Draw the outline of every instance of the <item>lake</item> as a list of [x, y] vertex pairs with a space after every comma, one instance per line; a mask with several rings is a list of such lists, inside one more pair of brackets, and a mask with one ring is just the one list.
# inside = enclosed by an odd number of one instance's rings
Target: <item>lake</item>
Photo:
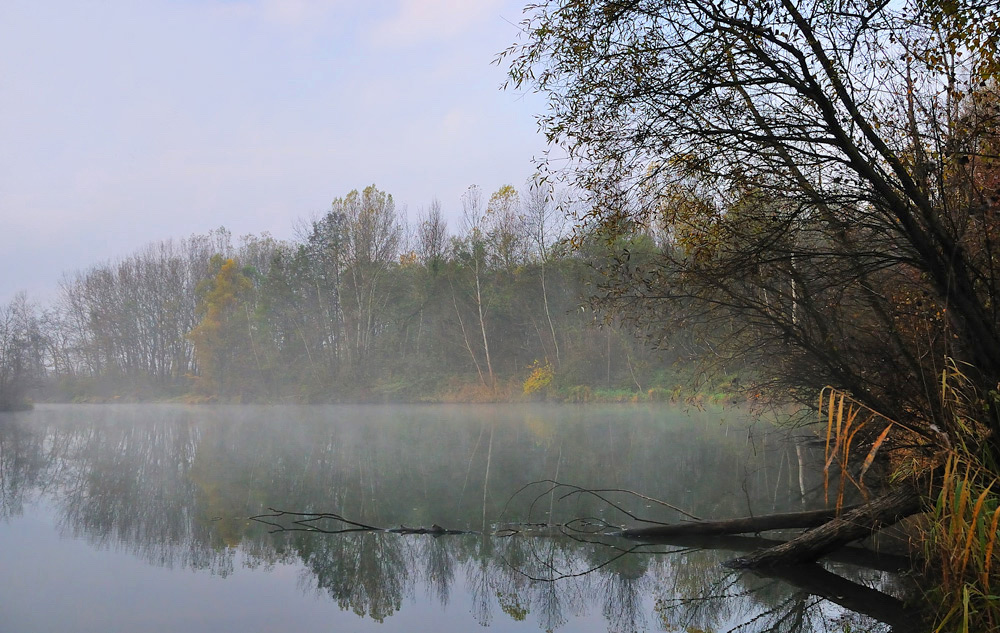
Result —
[[[900, 600], [907, 588], [891, 565], [857, 566], [874, 557], [845, 555], [804, 572], [767, 575], [729, 570], [721, 564], [761, 542], [734, 538], [725, 543], [644, 543], [616, 538], [614, 530], [648, 521], [681, 521], [685, 516], [654, 500], [662, 500], [700, 518], [722, 518], [823, 507], [821, 448], [797, 448], [787, 432], [763, 423], [751, 424], [739, 410], [705, 410], [635, 405], [207, 406], [119, 405], [40, 405], [33, 411], [0, 416], [0, 631], [273, 631], [279, 629], [358, 631], [615, 631], [903, 631], [908, 622]], [[460, 534], [411, 533], [436, 526]]]

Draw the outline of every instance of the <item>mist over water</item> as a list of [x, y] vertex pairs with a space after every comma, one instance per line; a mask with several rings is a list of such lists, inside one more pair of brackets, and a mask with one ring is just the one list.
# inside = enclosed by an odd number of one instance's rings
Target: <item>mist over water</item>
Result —
[[[482, 624], [497, 630], [656, 630], [695, 626], [705, 630], [728, 630], [748, 619], [779, 620], [799, 608], [801, 631], [821, 630], [835, 615], [882, 631], [886, 626], [773, 579], [728, 571], [720, 565], [734, 553], [664, 545], [641, 547], [602, 534], [635, 521], [592, 494], [552, 493], [542, 483], [522, 491], [526, 484], [548, 478], [583, 487], [630, 489], [677, 505], [700, 517], [717, 518], [812, 507], [818, 500], [801, 496], [802, 485], [814, 490], [821, 480], [815, 468], [799, 473], [795, 450], [782, 431], [747, 424], [738, 411], [685, 411], [677, 408], [620, 406], [326, 406], [194, 407], [175, 405], [44, 405], [31, 412], [0, 417], [0, 585], [0, 612], [11, 631], [273, 630], [276, 626], [334, 626], [339, 630], [464, 630]], [[284, 530], [248, 518], [272, 509], [331, 514], [381, 528], [441, 526], [470, 533], [439, 536], [377, 532], [322, 533]], [[836, 572], [891, 594], [901, 591], [892, 574], [831, 563]], [[677, 522], [682, 516], [649, 501], [606, 494], [640, 518]], [[522, 523], [560, 522], [588, 517], [593, 533], [573, 532], [566, 536], [532, 533]], [[328, 519], [309, 525], [334, 531], [350, 526]], [[302, 527], [286, 519], [277, 519], [286, 528]]]

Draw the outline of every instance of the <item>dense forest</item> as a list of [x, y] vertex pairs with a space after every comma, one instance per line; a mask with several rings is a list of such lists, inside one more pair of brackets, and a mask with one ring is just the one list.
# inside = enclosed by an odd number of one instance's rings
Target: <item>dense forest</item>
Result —
[[43, 309], [20, 296], [3, 310], [0, 386], [8, 408], [25, 404], [24, 397], [61, 401], [139, 400], [181, 398], [191, 401], [279, 402], [555, 399], [580, 401], [678, 398], [693, 382], [674, 361], [696, 350], [690, 342], [676, 349], [654, 350], [590, 309], [588, 300], [603, 286], [601, 264], [624, 252], [654, 252], [658, 244], [653, 230], [611, 244], [595, 240], [571, 251], [567, 246], [565, 207], [547, 187], [529, 186], [520, 192], [508, 184], [488, 197], [474, 185], [461, 197], [461, 225], [453, 232], [436, 200], [410, 225], [389, 194], [372, 186], [337, 199], [326, 214], [299, 224], [297, 241], [281, 241], [265, 235], [234, 238], [225, 230], [152, 244], [132, 255], [64, 276], [57, 301]]

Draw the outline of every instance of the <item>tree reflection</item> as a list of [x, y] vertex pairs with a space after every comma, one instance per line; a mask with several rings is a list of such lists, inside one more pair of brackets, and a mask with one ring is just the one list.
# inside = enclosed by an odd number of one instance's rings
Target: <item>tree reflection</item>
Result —
[[[485, 534], [475, 540], [475, 549], [472, 555], [467, 558], [464, 565], [467, 582], [467, 591], [471, 599], [473, 616], [480, 625], [489, 626], [492, 621], [494, 600], [500, 574], [496, 573], [493, 554], [493, 538]], [[514, 596], [506, 596], [509, 601]]]
[[646, 611], [643, 598], [649, 595], [648, 560], [646, 556], [629, 555], [621, 558], [608, 567], [608, 571], [603, 576], [600, 589], [604, 596], [603, 605], [603, 613], [611, 631], [621, 632], [644, 630], [646, 623]]
[[451, 586], [454, 581], [457, 562], [455, 549], [449, 541], [435, 538], [420, 539], [421, 549], [418, 559], [424, 561], [424, 570], [423, 581], [429, 595], [433, 596], [443, 607], [448, 605], [451, 594]]
[[301, 534], [296, 537], [294, 547], [317, 589], [326, 592], [341, 608], [380, 622], [400, 610], [403, 597], [411, 593], [415, 583], [417, 562], [405, 537], [381, 533], [355, 533], [339, 535], [334, 538], [315, 539]]
[[54, 473], [50, 472], [52, 461], [48, 456], [42, 435], [32, 432], [17, 421], [26, 414], [2, 414], [5, 420], [0, 421], [0, 520], [21, 514], [27, 495], [34, 493], [54, 477]]

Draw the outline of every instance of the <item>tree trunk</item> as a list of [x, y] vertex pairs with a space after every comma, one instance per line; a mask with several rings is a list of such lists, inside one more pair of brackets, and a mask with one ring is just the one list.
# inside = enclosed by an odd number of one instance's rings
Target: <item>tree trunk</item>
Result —
[[[675, 536], [647, 539], [652, 543], [679, 547], [687, 549], [712, 550], [725, 551], [735, 555], [743, 553], [747, 554], [781, 545], [788, 541], [749, 535], [721, 535], [713, 536], [679, 535]], [[875, 551], [863, 546], [848, 545], [826, 555], [823, 560], [881, 571], [896, 573], [912, 570], [912, 560], [907, 556]], [[807, 565], [784, 568], [766, 568], [759, 571], [763, 574], [780, 573], [774, 570], [811, 568]]]
[[916, 484], [908, 482], [897, 485], [895, 489], [864, 504], [834, 509], [776, 514], [715, 521], [695, 521], [671, 525], [660, 525], [622, 530], [618, 535], [626, 538], [643, 539], [665, 539], [681, 537], [703, 537], [752, 533], [778, 529], [813, 528], [793, 539], [728, 562], [728, 566], [739, 568], [762, 568], [811, 563], [851, 542], [868, 536], [881, 528], [894, 523], [921, 510], [921, 497]]
[[766, 515], [714, 521], [697, 521], [668, 525], [660, 525], [622, 530], [621, 536], [628, 538], [658, 538], [680, 536], [710, 536], [755, 533], [778, 529], [813, 528], [824, 524], [845, 513], [855, 510], [862, 506], [852, 506], [839, 509], [831, 509]]
[[547, 293], [545, 279], [545, 255], [543, 246], [540, 263], [541, 279], [541, 286], [543, 298], [543, 304], [544, 310], [548, 323], [552, 338], [555, 354], [557, 371], [561, 367], [561, 360], [557, 337], [551, 317], [547, 297]]
[[738, 568], [761, 568], [810, 563], [851, 542], [870, 535], [881, 528], [894, 523], [921, 510], [921, 496], [913, 483], [902, 483], [892, 491], [867, 503], [857, 507], [785, 543], [759, 551], [748, 556], [729, 561], [727, 565]]
[[485, 386], [486, 382], [479, 362], [471, 346], [467, 332], [464, 326], [464, 322], [462, 318], [460, 309], [457, 303], [457, 299], [455, 293], [454, 286], [452, 286], [452, 293], [453, 303], [463, 336], [463, 341], [467, 351], [468, 351], [477, 371], [481, 383]]
[[476, 296], [476, 301], [480, 326], [483, 340], [485, 359], [489, 376], [490, 388], [495, 388], [496, 383], [492, 366], [490, 352], [485, 324], [484, 315], [481, 292], [480, 275], [479, 263], [476, 259], [475, 268]]

